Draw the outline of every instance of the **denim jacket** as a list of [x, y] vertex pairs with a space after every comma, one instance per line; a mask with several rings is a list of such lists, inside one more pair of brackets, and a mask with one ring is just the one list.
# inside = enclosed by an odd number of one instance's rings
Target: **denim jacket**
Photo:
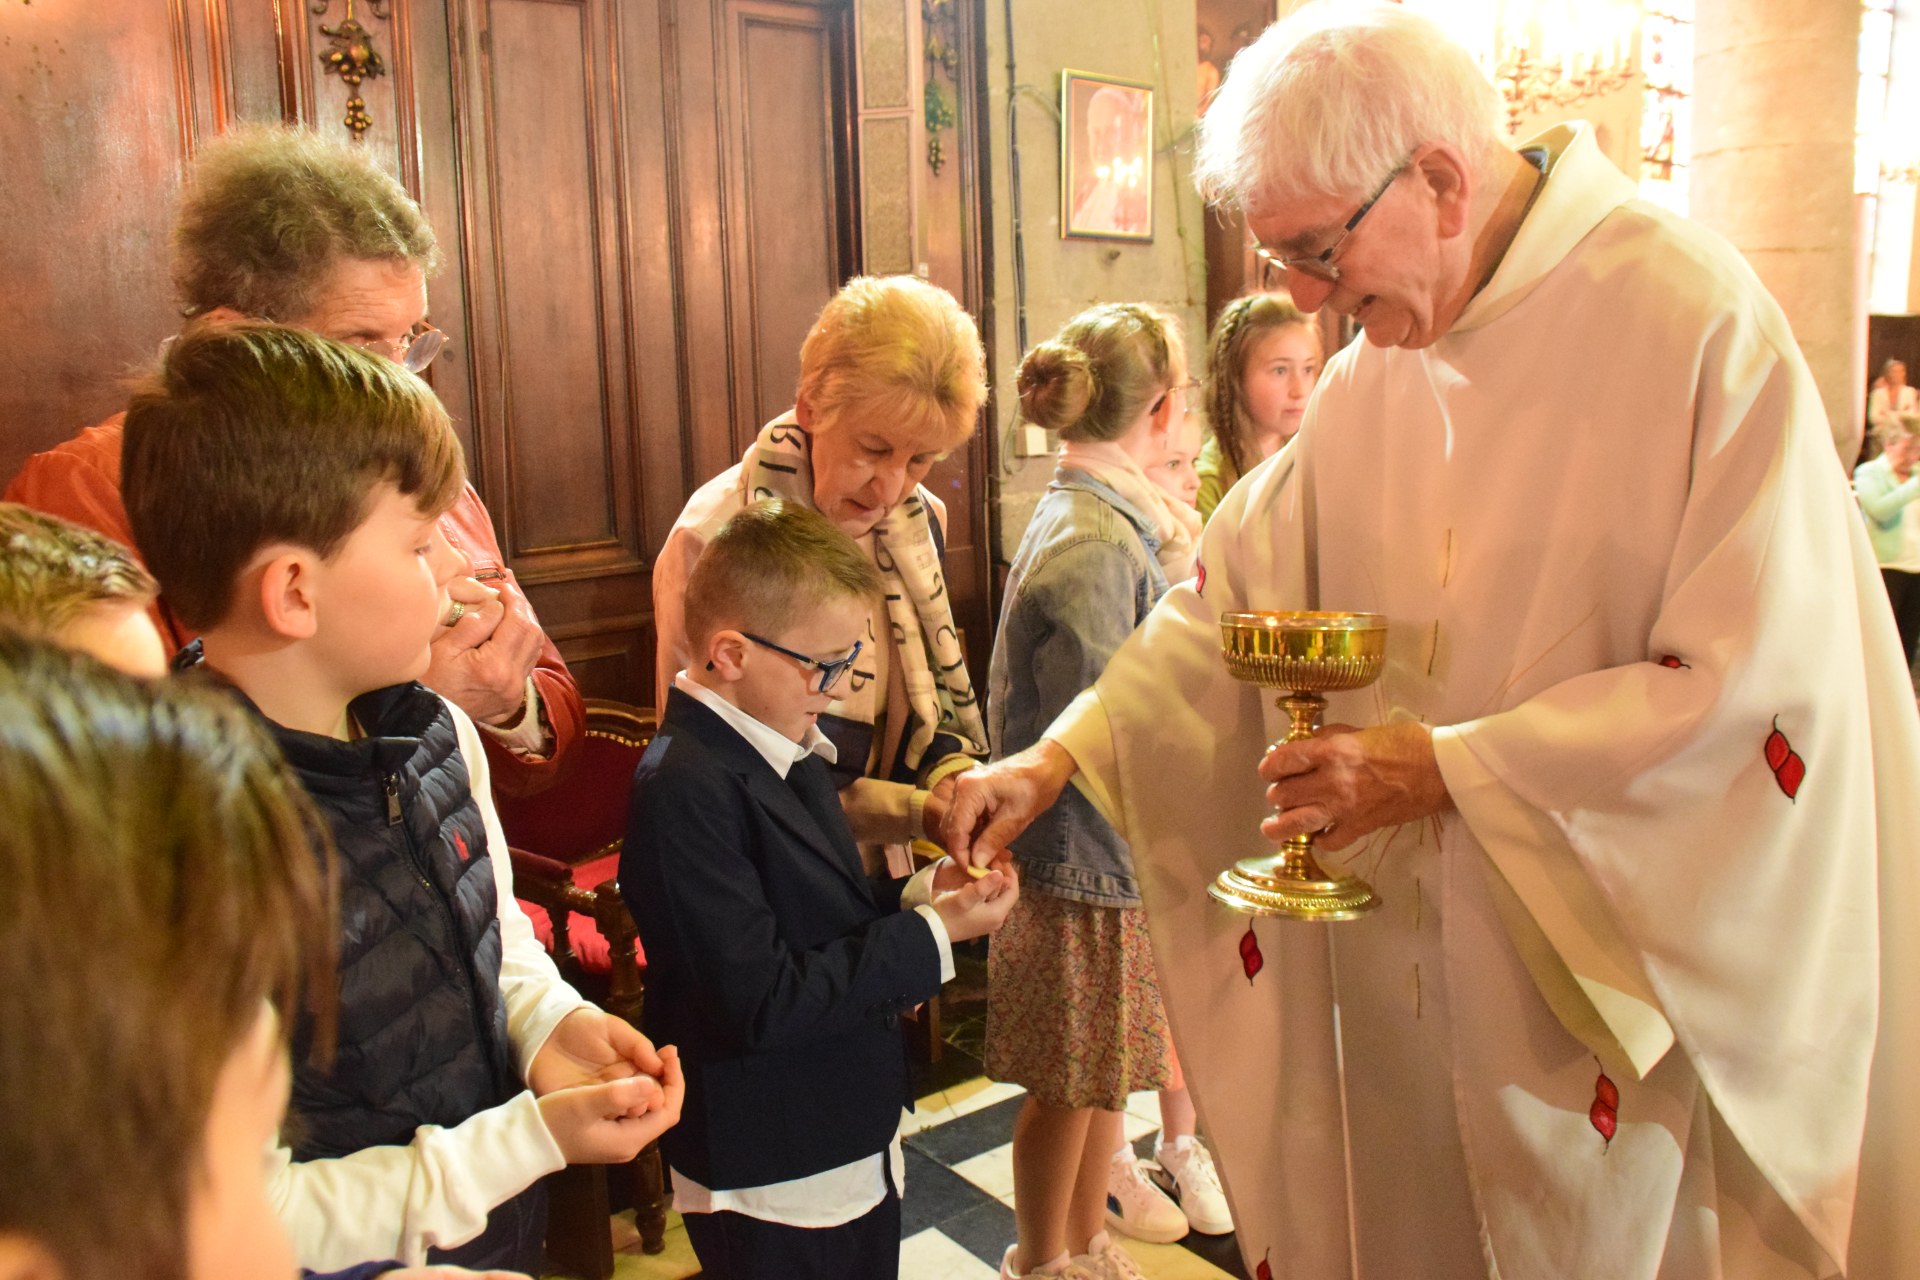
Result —
[[[995, 642], [989, 676], [989, 730], [996, 760], [1032, 745], [1061, 711], [1099, 676], [1109, 658], [1169, 587], [1157, 558], [1159, 543], [1151, 522], [1111, 488], [1081, 470], [1062, 466], [1038, 504], [1011, 566], [1002, 621]], [[1097, 907], [1137, 907], [1141, 903], [1129, 847], [1077, 789], [1071, 787], [1011, 845], [1024, 887]]]

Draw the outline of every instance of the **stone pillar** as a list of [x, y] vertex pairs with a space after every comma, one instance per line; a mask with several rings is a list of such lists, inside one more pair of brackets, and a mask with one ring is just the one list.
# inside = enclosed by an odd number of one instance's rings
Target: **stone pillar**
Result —
[[1694, 219], [1718, 231], [1743, 253], [1783, 308], [1817, 381], [1838, 441], [1859, 438], [1854, 386], [1862, 381], [1855, 334], [1865, 303], [1856, 281], [1853, 176], [1860, 9], [1841, 0], [1698, 0], [1695, 15], [1693, 151], [1689, 212]]

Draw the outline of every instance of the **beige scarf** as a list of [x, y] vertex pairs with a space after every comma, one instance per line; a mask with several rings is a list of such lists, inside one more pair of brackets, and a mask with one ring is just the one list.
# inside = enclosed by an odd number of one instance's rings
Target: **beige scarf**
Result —
[[[890, 510], [873, 532], [872, 557], [885, 586], [885, 609], [914, 723], [905, 743], [904, 759], [909, 768], [919, 768], [937, 732], [961, 739], [971, 753], [986, 755], [988, 739], [952, 614], [928, 508], [918, 488]], [[747, 455], [741, 482], [749, 502], [778, 497], [815, 508], [809, 437], [788, 413], [764, 427]], [[887, 696], [879, 680], [860, 681], [857, 669], [842, 698], [832, 705], [833, 715], [867, 724], [878, 724]]]
[[1198, 511], [1180, 502], [1154, 484], [1132, 455], [1115, 442], [1069, 442], [1064, 443], [1057, 458], [1060, 464], [1081, 470], [1109, 487], [1151, 521], [1160, 544], [1156, 555], [1169, 583], [1179, 583], [1193, 576], [1202, 521]]

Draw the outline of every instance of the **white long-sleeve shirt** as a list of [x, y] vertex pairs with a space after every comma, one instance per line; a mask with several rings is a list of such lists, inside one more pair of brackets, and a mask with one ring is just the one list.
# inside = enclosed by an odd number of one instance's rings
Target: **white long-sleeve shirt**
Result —
[[[341, 1158], [295, 1161], [284, 1143], [271, 1150], [268, 1193], [304, 1267], [325, 1271], [392, 1256], [418, 1266], [430, 1247], [452, 1248], [479, 1235], [491, 1210], [566, 1163], [531, 1092], [523, 1091], [505, 1104], [482, 1111], [453, 1127], [421, 1126], [409, 1145], [371, 1147]], [[561, 976], [514, 897], [508, 845], [492, 802], [488, 766], [478, 732], [470, 718], [449, 702], [462, 754], [471, 772], [471, 791], [484, 823], [495, 881], [502, 942], [500, 985], [506, 1009], [510, 1045], [522, 1079], [555, 1027], [574, 1010], [591, 1007]]]

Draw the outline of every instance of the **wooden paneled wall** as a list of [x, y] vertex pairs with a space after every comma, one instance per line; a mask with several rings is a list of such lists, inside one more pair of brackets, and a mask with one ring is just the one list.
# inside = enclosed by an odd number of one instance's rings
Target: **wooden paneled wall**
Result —
[[[758, 426], [790, 405], [803, 334], [840, 282], [863, 269], [860, 165], [854, 138], [857, 24], [850, 0], [355, 0], [351, 9], [385, 66], [358, 86], [371, 122], [363, 137], [427, 208], [446, 262], [430, 286], [431, 319], [454, 340], [430, 377], [454, 417], [510, 560], [587, 692], [645, 703], [652, 694], [650, 567], [688, 493], [739, 458]], [[165, 246], [183, 166], [206, 140], [242, 121], [302, 120], [344, 136], [348, 88], [322, 64], [349, 12], [348, 0], [38, 0], [0, 5], [0, 151], [11, 163], [0, 193], [0, 278], [16, 301], [0, 318], [0, 476], [123, 403], [120, 380], [176, 328]], [[944, 465], [936, 479], [955, 516], [949, 574], [969, 629], [985, 634], [984, 559], [984, 451], [971, 450]], [[977, 260], [933, 276], [977, 308]], [[893, 0], [916, 34], [918, 0]]]

